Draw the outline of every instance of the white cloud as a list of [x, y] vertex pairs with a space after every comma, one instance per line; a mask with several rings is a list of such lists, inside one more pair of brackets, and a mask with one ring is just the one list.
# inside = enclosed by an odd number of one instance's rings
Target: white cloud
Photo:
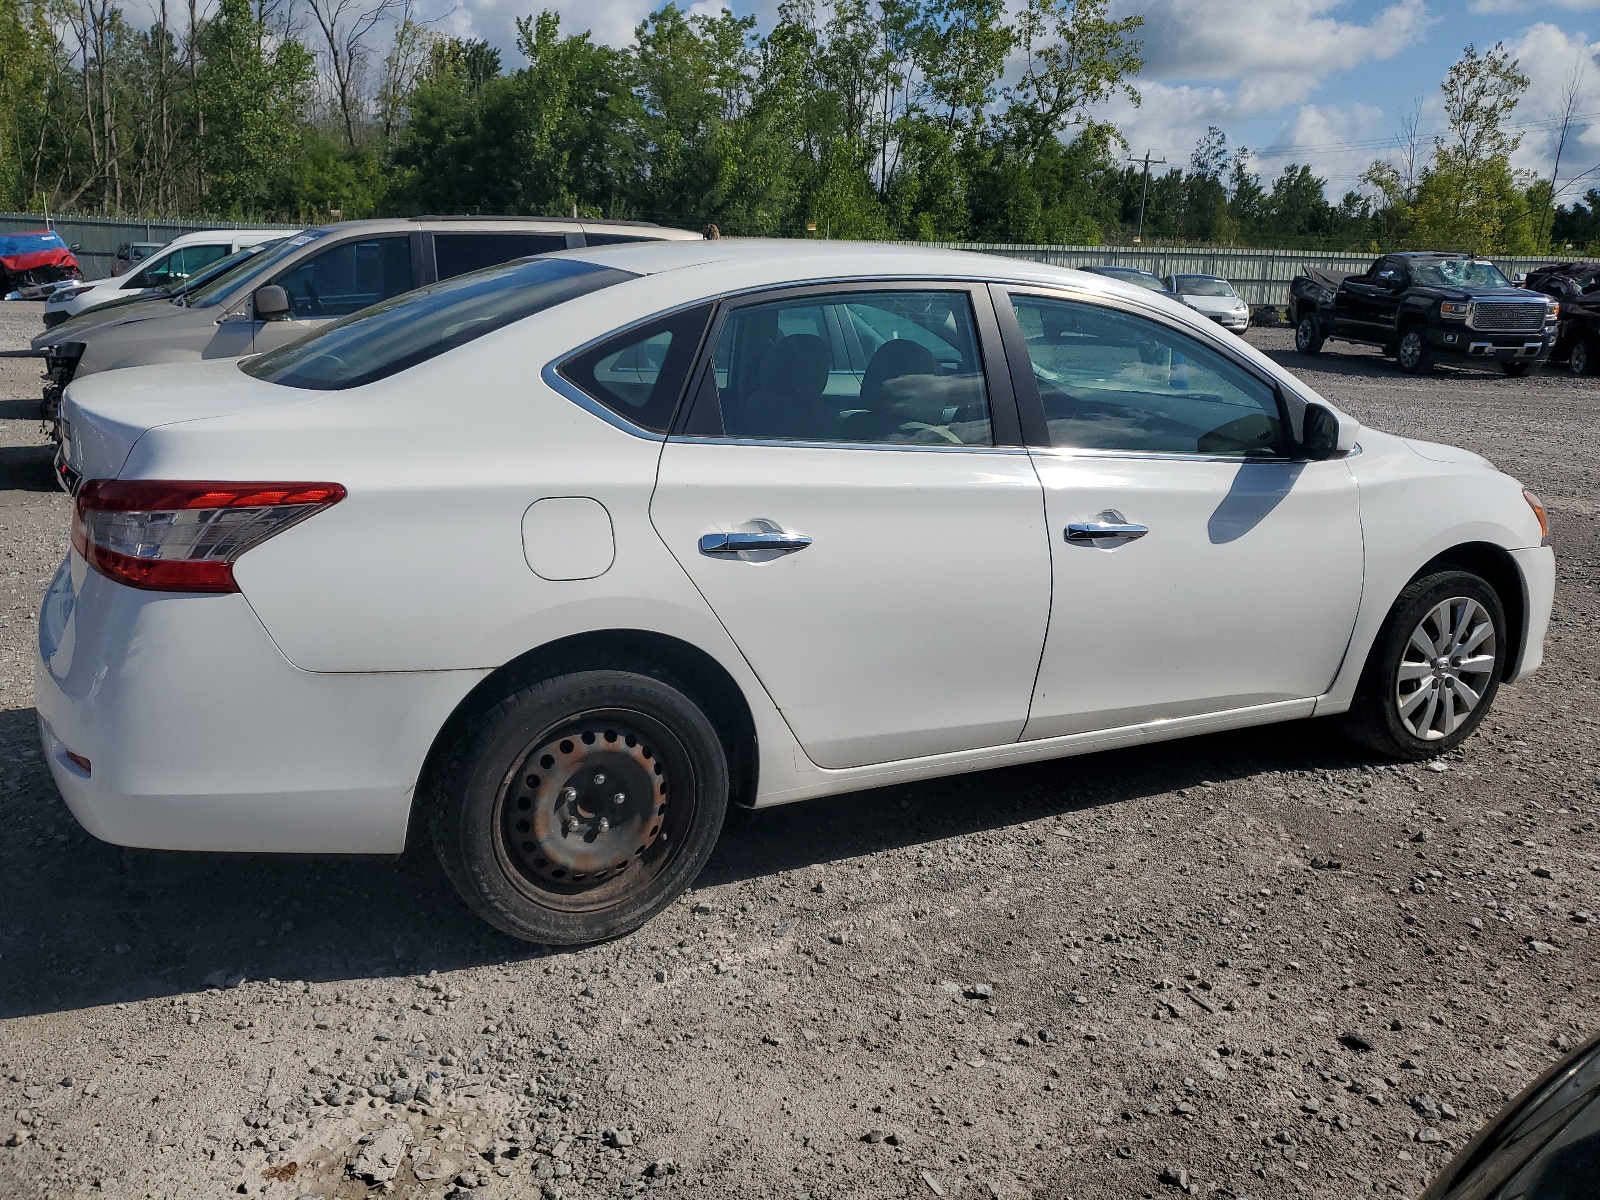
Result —
[[1569, 82], [1575, 79], [1579, 90], [1575, 111], [1576, 118], [1570, 128], [1562, 155], [1560, 176], [1562, 180], [1596, 165], [1600, 146], [1600, 54], [1600, 42], [1590, 43], [1582, 33], [1570, 34], [1551, 23], [1538, 23], [1525, 30], [1521, 37], [1507, 47], [1531, 83], [1510, 121], [1521, 129], [1522, 142], [1512, 161], [1514, 166], [1549, 176], [1559, 135], [1559, 122], [1566, 105]]
[[1473, 0], [1471, 11], [1478, 13], [1519, 12], [1541, 7], [1554, 7], [1572, 11], [1600, 9], [1600, 0]]
[[1397, 0], [1364, 23], [1339, 19], [1334, 13], [1342, 0], [1275, 0], [1271, 3], [1219, 3], [1214, 0], [1121, 0], [1117, 8], [1145, 15], [1142, 37], [1147, 78], [1202, 81], [1239, 80], [1238, 110], [1242, 116], [1305, 100], [1327, 76], [1371, 60], [1389, 58], [1417, 40], [1431, 23], [1424, 0]]

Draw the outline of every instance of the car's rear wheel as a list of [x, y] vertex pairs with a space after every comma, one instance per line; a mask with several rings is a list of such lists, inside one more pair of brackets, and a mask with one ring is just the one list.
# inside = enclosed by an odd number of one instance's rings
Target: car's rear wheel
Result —
[[669, 679], [631, 670], [595, 670], [562, 675], [520, 689], [465, 725], [442, 754], [429, 788], [431, 832], [440, 861], [458, 892], [483, 919], [515, 937], [547, 944], [581, 944], [615, 937], [638, 927], [686, 890], [709, 859], [725, 815], [729, 791], [727, 760], [714, 726], [689, 694]]
[[1396, 348], [1396, 360], [1401, 370], [1414, 374], [1424, 374], [1433, 368], [1433, 356], [1427, 344], [1424, 326], [1413, 325], [1402, 332]]
[[1569, 371], [1574, 375], [1581, 376], [1594, 374], [1600, 365], [1600, 347], [1597, 347], [1595, 340], [1590, 338], [1580, 338], [1572, 346], [1568, 361]]
[[1494, 589], [1484, 579], [1465, 571], [1443, 570], [1416, 580], [1396, 600], [1370, 654], [1349, 712], [1340, 721], [1345, 732], [1358, 742], [1388, 757], [1413, 761], [1429, 758], [1456, 747], [1473, 732], [1492, 704], [1504, 666], [1507, 642], [1503, 608]]
[[1312, 355], [1320, 353], [1323, 347], [1325, 339], [1321, 331], [1319, 323], [1313, 315], [1308, 314], [1301, 317], [1296, 325], [1295, 341], [1297, 350], [1302, 353]]

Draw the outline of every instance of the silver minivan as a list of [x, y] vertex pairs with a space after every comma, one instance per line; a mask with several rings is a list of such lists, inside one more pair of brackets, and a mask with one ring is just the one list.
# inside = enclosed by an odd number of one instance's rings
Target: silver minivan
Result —
[[701, 235], [640, 222], [547, 218], [419, 217], [347, 222], [308, 230], [287, 238], [203, 286], [172, 299], [159, 297], [69, 319], [33, 338], [33, 348], [47, 352], [42, 418], [53, 423], [64, 388], [75, 378], [119, 367], [233, 357], [262, 352], [294, 340], [325, 323], [426, 284], [517, 258], [569, 248], [647, 240], [698, 239]]

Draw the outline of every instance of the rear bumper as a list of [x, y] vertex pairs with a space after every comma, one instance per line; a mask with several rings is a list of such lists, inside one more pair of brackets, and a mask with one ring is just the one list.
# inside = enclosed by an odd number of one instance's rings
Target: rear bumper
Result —
[[[42, 738], [52, 776], [75, 817], [93, 836], [121, 845], [178, 850], [332, 853], [398, 853], [404, 846], [412, 794], [427, 751], [446, 718], [483, 671], [331, 674], [300, 671], [283, 657], [242, 595], [172, 595], [129, 589], [95, 574], [74, 553], [61, 566], [42, 603], [34, 677]], [[68, 758], [68, 751], [90, 761], [88, 771]]]
[[1511, 551], [1522, 579], [1524, 591], [1524, 625], [1521, 654], [1514, 670], [1507, 678], [1507, 682], [1515, 683], [1529, 676], [1542, 665], [1545, 641], [1553, 605], [1556, 575], [1554, 549], [1550, 545]]

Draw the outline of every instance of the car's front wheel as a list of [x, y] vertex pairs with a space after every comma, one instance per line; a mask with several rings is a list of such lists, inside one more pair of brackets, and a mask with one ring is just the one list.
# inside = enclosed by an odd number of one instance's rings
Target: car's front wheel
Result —
[[1319, 324], [1313, 315], [1308, 314], [1301, 317], [1296, 326], [1295, 342], [1297, 351], [1313, 356], [1321, 352], [1325, 340]]
[[1504, 610], [1494, 589], [1478, 575], [1448, 568], [1413, 581], [1396, 600], [1370, 654], [1349, 712], [1340, 720], [1345, 732], [1358, 742], [1388, 757], [1417, 761], [1455, 748], [1473, 732], [1493, 701], [1504, 666], [1507, 643]]
[[729, 791], [727, 759], [715, 729], [694, 699], [674, 681], [640, 670], [592, 670], [560, 675], [520, 689], [466, 723], [442, 752], [426, 795], [435, 849], [452, 884], [479, 916], [514, 937], [546, 944], [582, 944], [608, 939], [634, 930], [683, 892], [706, 864], [724, 820]]
[[1415, 324], [1402, 333], [1396, 348], [1396, 359], [1401, 370], [1414, 374], [1422, 374], [1431, 370], [1433, 365], [1433, 357], [1427, 344], [1424, 327]]

